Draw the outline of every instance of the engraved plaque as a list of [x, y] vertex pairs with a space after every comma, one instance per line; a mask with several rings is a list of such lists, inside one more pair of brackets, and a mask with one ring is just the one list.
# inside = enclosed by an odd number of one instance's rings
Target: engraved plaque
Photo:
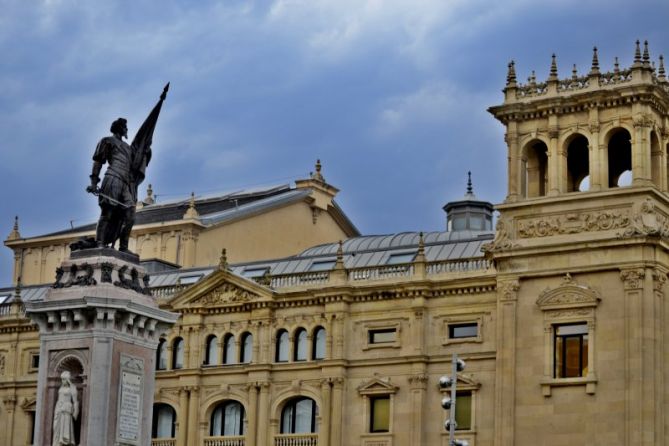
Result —
[[141, 435], [141, 423], [143, 400], [143, 360], [122, 355], [121, 368], [119, 401], [117, 427], [117, 440], [122, 444], [139, 444]]

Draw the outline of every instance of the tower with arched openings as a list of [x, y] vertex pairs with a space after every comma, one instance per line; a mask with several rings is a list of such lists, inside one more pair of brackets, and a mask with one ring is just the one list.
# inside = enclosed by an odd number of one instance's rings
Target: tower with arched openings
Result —
[[499, 211], [495, 240], [485, 249], [497, 268], [498, 344], [496, 366], [495, 444], [534, 444], [539, 437], [547, 444], [593, 444], [660, 445], [669, 443], [669, 409], [669, 331], [665, 284], [669, 267], [669, 88], [662, 55], [653, 62], [647, 43], [636, 43], [632, 65], [623, 69], [616, 57], [609, 72], [600, 68], [598, 51], [594, 48], [590, 70], [581, 76], [574, 65], [571, 76], [560, 78], [554, 54], [547, 80], [538, 82], [533, 71], [524, 85], [517, 82], [515, 62], [509, 64], [503, 104], [488, 109], [506, 128], [505, 139], [508, 151], [508, 185], [506, 200], [495, 208]]

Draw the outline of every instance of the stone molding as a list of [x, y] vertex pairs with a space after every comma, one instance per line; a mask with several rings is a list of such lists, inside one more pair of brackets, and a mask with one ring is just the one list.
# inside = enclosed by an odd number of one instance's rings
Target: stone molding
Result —
[[510, 281], [502, 282], [498, 284], [498, 290], [501, 290], [500, 300], [505, 301], [516, 301], [518, 297], [518, 292], [520, 288], [520, 284], [519, 280], [512, 280]]
[[624, 287], [626, 291], [631, 290], [642, 289], [645, 276], [645, 270], [642, 268], [633, 268], [629, 269], [621, 269], [620, 274], [621, 280], [623, 281]]
[[[568, 313], [571, 315], [589, 314], [588, 307], [596, 307], [601, 300], [598, 292], [585, 285], [579, 284], [573, 280], [572, 276], [568, 273], [563, 277], [562, 282], [556, 289], [547, 289], [542, 292], [536, 302], [540, 309], [544, 311], [571, 309]], [[551, 313], [555, 317], [568, 315], [563, 311], [560, 312], [566, 314]], [[581, 312], [580, 308], [586, 308], [585, 313]]]
[[597, 211], [582, 213], [573, 213], [548, 217], [531, 218], [523, 219], [518, 221], [517, 230], [519, 238], [536, 238], [575, 233], [604, 231], [612, 229], [625, 228], [631, 225], [631, 221], [628, 209], [615, 211]]

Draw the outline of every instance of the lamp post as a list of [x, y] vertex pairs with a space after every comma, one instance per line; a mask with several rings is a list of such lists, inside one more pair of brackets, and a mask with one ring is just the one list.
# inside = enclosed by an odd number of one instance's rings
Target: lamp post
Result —
[[464, 361], [458, 358], [455, 352], [452, 356], [452, 371], [450, 376], [442, 376], [439, 380], [440, 389], [450, 389], [450, 396], [445, 396], [441, 402], [442, 408], [449, 411], [449, 416], [445, 423], [445, 427], [449, 432], [449, 446], [469, 446], [469, 443], [465, 440], [455, 440], [455, 432], [457, 425], [455, 419], [457, 392], [457, 373], [463, 371], [466, 365]]

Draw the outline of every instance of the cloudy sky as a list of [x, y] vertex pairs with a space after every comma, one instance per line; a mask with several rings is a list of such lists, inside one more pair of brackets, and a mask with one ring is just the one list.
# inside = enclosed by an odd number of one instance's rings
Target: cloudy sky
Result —
[[[652, 59], [669, 50], [669, 0], [543, 0], [228, 0], [222, 1], [0, 0], [0, 131], [2, 147], [0, 151], [0, 237], [9, 234], [15, 215], [19, 215], [21, 235], [31, 236], [93, 221], [99, 216], [95, 198], [85, 193], [93, 149], [117, 116], [128, 117], [131, 137], [159, 96], [165, 81], [173, 83], [154, 136], [154, 157], [147, 176], [159, 200], [287, 182], [306, 177], [320, 157], [326, 180], [341, 189], [337, 201], [364, 234], [444, 229], [443, 203], [463, 196], [467, 170], [472, 170], [476, 195], [493, 202], [503, 201], [506, 175], [503, 129], [485, 110], [501, 102], [508, 60], [515, 59], [519, 78], [524, 80], [534, 68], [540, 81], [546, 78], [552, 52], [557, 54], [561, 78], [569, 76], [573, 62], [585, 73], [589, 68], [593, 45], [598, 45], [602, 70], [609, 70], [616, 55], [624, 66], [631, 64], [635, 39], [649, 39]], [[0, 257], [0, 286], [10, 283], [11, 251], [3, 247]]]

